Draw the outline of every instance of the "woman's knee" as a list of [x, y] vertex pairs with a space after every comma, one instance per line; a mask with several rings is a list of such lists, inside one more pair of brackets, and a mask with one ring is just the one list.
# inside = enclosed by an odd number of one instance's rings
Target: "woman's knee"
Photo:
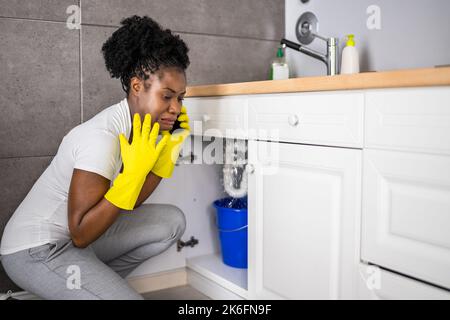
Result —
[[154, 242], [158, 239], [161, 241], [176, 241], [184, 234], [186, 227], [186, 219], [182, 210], [176, 206], [171, 204], [150, 204], [146, 205], [144, 204], [137, 209], [139, 212], [138, 218], [139, 222], [139, 229], [147, 231], [140, 233], [143, 237], [145, 235], [149, 237], [150, 242]]
[[174, 227], [176, 233], [175, 236], [177, 239], [181, 237], [185, 231], [186, 227], [186, 218], [183, 211], [179, 208], [177, 206], [171, 205], [167, 205], [166, 214], [169, 220], [169, 224]]

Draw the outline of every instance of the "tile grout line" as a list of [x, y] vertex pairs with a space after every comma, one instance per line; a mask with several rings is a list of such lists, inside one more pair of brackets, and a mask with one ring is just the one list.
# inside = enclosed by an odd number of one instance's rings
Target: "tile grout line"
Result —
[[14, 20], [39, 22], [44, 22], [62, 24], [66, 24], [66, 21], [53, 20], [49, 20], [36, 18], [27, 18], [19, 17], [1, 16], [0, 14], [0, 19]]
[[[204, 33], [198, 32], [180, 31], [171, 29], [174, 33], [183, 34], [195, 35], [204, 36], [219, 37], [235, 39], [254, 40], [259, 41], [278, 42], [278, 39], [271, 39], [261, 38], [249, 36], [229, 35], [225, 34], [220, 34]], [[16, 17], [0, 16], [0, 19], [20, 20], [29, 21], [41, 22], [58, 23], [67, 23], [64, 21], [59, 21], [42, 19], [34, 18], [24, 18]], [[117, 28], [121, 27], [118, 25], [107, 25], [103, 24], [85, 23], [81, 23], [81, 26], [98, 27]]]
[[83, 97], [84, 99], [83, 84], [83, 65], [82, 44], [82, 9], [81, 5], [83, 0], [79, 0], [80, 15], [80, 19], [79, 40], [79, 72], [80, 82], [79, 80], [80, 86], [80, 124], [83, 123], [84, 113], [84, 104]]
[[[283, 36], [280, 37], [280, 40], [276, 39], [271, 39], [255, 37], [250, 36], [234, 35], [222, 34], [206, 33], [190, 31], [183, 31], [172, 29], [171, 30], [172, 32], [180, 34], [196, 35], [203, 36], [218, 37], [235, 39], [254, 40], [261, 41], [276, 42], [280, 41]], [[116, 29], [120, 27], [119, 25], [107, 25], [88, 23], [84, 23], [81, 25], [83, 25], [91, 27], [103, 27], [116, 28]]]
[[197, 32], [182, 31], [172, 30], [175, 33], [187, 34], [192, 35], [208, 36], [215, 37], [219, 37], [236, 39], [251, 40], [261, 41], [274, 42], [278, 42], [282, 39], [280, 37], [280, 40], [276, 39], [268, 39], [255, 37], [247, 36], [230, 35], [220, 34], [213, 34]]
[[[255, 37], [250, 36], [234, 35], [220, 34], [206, 33], [190, 31], [181, 31], [173, 29], [171, 29], [172, 32], [180, 34], [197, 35], [204, 36], [219, 37], [237, 39], [251, 40], [264, 41], [273, 42], [277, 42], [280, 40], [276, 39], [271, 39]], [[114, 29], [120, 28], [120, 25], [107, 25], [103, 24], [87, 23], [82, 23], [82, 25], [92, 27], [101, 27], [116, 28]], [[284, 36], [281, 36], [280, 38], [280, 39]]]
[[0, 157], [0, 160], [20, 159], [29, 158], [43, 158], [54, 157], [56, 154], [52, 155], [28, 155], [16, 156], [12, 156]]

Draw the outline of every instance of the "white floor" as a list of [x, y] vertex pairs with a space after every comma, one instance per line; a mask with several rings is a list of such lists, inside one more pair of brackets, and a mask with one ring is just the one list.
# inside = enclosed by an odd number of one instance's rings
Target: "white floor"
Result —
[[[150, 292], [142, 294], [145, 300], [211, 300], [211, 299], [190, 286], [186, 284], [185, 286], [181, 286], [162, 290]], [[12, 298], [20, 300], [42, 300], [38, 297], [33, 295], [26, 292], [12, 294]], [[9, 295], [4, 295], [0, 294], [0, 300], [7, 299]]]
[[186, 285], [187, 286], [182, 286], [152, 292], [141, 294], [147, 300], [209, 300], [211, 299], [190, 286]]

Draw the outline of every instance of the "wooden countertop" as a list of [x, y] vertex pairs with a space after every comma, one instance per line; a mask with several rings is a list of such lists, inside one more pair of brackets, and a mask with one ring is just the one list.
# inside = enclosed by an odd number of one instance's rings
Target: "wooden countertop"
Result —
[[192, 86], [187, 88], [187, 97], [216, 96], [255, 94], [297, 92], [329, 91], [340, 90], [372, 89], [383, 88], [415, 87], [436, 86], [446, 86], [450, 85], [450, 67], [436, 67], [438, 68], [415, 69], [400, 70], [380, 72], [372, 72], [349, 75], [347, 75], [295, 78], [286, 80], [248, 82], [210, 85]]

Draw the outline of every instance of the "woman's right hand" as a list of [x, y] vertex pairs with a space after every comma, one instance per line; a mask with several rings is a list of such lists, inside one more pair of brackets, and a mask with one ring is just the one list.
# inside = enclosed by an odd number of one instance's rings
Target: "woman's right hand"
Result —
[[124, 167], [123, 172], [119, 174], [113, 183], [113, 185], [105, 195], [105, 197], [109, 202], [122, 209], [129, 210], [133, 210], [147, 175], [152, 169], [162, 150], [165, 146], [169, 137], [163, 137], [160, 142], [156, 145], [156, 140], [159, 133], [159, 124], [155, 123], [151, 131], [151, 114], [146, 114], [141, 131], [141, 120], [139, 114], [135, 113], [133, 121], [133, 139], [130, 145], [124, 135], [120, 134], [120, 140], [121, 154]]
[[133, 120], [133, 138], [130, 145], [123, 134], [119, 135], [122, 160], [124, 166], [123, 173], [132, 176], [146, 176], [152, 169], [162, 150], [165, 146], [169, 137], [163, 137], [160, 142], [156, 145], [156, 141], [159, 134], [160, 125], [156, 121], [151, 129], [151, 114], [146, 114], [141, 131], [141, 119], [139, 114], [135, 112]]

